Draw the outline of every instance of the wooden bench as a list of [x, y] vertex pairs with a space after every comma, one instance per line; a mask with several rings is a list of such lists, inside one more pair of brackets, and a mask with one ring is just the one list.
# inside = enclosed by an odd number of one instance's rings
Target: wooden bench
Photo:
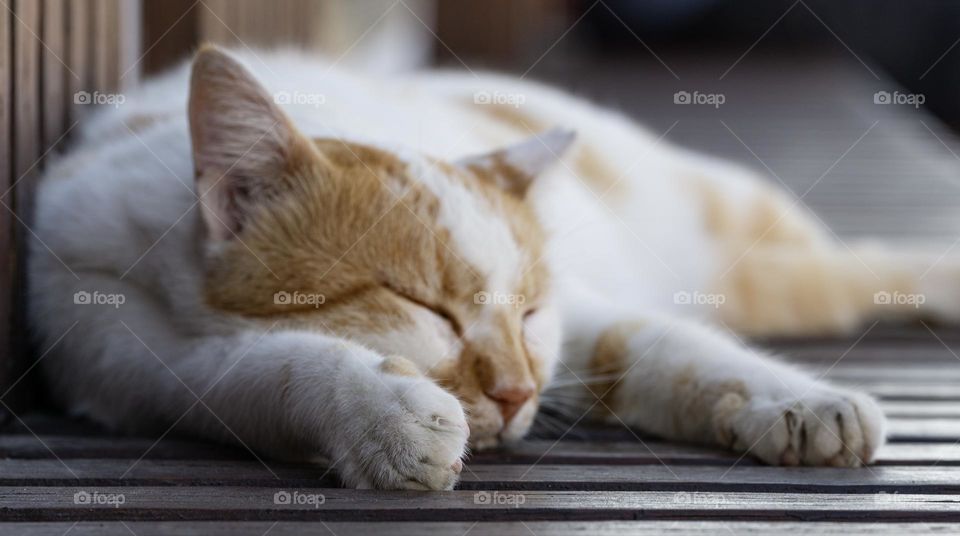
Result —
[[[339, 488], [334, 474], [324, 467], [258, 460], [245, 450], [168, 437], [111, 437], [88, 423], [39, 414], [11, 418], [0, 433], [0, 531], [43, 532], [152, 534], [156, 533], [237, 534], [333, 533], [448, 534], [610, 533], [815, 531], [820, 532], [898, 532], [922, 529], [960, 531], [960, 514], [960, 345], [960, 331], [921, 325], [907, 329], [877, 326], [861, 338], [769, 342], [765, 345], [840, 383], [876, 393], [890, 419], [889, 444], [882, 449], [876, 465], [864, 469], [777, 468], [760, 465], [750, 458], [712, 449], [664, 442], [623, 428], [582, 425], [561, 434], [543, 434], [512, 447], [471, 456], [457, 490], [443, 493], [370, 491]], [[800, 520], [822, 523], [799, 526]]]

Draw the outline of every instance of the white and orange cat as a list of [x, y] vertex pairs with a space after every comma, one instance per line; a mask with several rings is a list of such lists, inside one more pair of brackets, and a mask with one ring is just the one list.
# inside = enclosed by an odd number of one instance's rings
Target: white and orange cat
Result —
[[[742, 345], [736, 335], [806, 334], [850, 331], [872, 316], [926, 314], [956, 319], [960, 308], [931, 290], [950, 283], [938, 268], [921, 278], [934, 260], [840, 246], [791, 200], [745, 169], [666, 145], [625, 117], [554, 89], [506, 77], [447, 72], [381, 79], [350, 75], [328, 64], [291, 53], [231, 53], [208, 47], [191, 64], [146, 85], [120, 105], [88, 122], [77, 147], [49, 170], [40, 187], [29, 266], [31, 326], [47, 353], [42, 362], [54, 393], [64, 405], [118, 430], [177, 431], [244, 445], [268, 456], [297, 460], [328, 459], [349, 487], [448, 489], [456, 483], [467, 447], [484, 448], [523, 437], [545, 398], [571, 414], [623, 423], [665, 438], [717, 445], [751, 454], [769, 464], [851, 466], [869, 463], [884, 440], [884, 417], [872, 398], [831, 385]], [[898, 299], [878, 304], [874, 293], [927, 294], [922, 309]]]

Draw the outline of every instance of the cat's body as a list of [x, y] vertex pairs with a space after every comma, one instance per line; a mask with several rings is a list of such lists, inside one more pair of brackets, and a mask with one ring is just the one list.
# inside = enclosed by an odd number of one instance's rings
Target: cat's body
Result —
[[[869, 397], [838, 390], [746, 348], [730, 335], [669, 318], [688, 315], [727, 325], [739, 332], [764, 334], [845, 331], [882, 312], [911, 314], [910, 304], [877, 306], [874, 292], [919, 293], [946, 280], [939, 268], [923, 283], [923, 258], [899, 259], [877, 250], [850, 251], [836, 243], [789, 199], [742, 169], [669, 146], [622, 117], [549, 88], [497, 76], [442, 72], [380, 81], [353, 77], [325, 64], [290, 54], [238, 55], [266, 88], [264, 93], [223, 53], [207, 49], [194, 66], [192, 97], [186, 67], [155, 82], [87, 125], [78, 148], [51, 169], [40, 186], [30, 267], [30, 320], [44, 347], [55, 345], [43, 362], [54, 393], [68, 407], [119, 429], [170, 429], [236, 442], [270, 455], [295, 459], [330, 458], [348, 485], [443, 488], [455, 483], [468, 432], [462, 404], [469, 415], [471, 443], [479, 448], [523, 436], [554, 371], [562, 380], [546, 396], [576, 418], [587, 412], [673, 438], [720, 444], [751, 453], [770, 463], [854, 465], [870, 461], [883, 438], [883, 417]], [[953, 318], [956, 305], [928, 291], [925, 311]], [[457, 162], [519, 141], [513, 150]], [[542, 132], [553, 125], [577, 131], [575, 143], [564, 131]], [[75, 292], [109, 303], [75, 303]]]

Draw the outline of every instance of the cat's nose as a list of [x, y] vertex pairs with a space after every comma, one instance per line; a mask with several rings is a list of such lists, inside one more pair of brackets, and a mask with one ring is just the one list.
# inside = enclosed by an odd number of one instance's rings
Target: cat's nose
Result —
[[524, 386], [514, 386], [492, 390], [486, 393], [488, 397], [494, 401], [498, 406], [502, 415], [504, 424], [508, 423], [519, 410], [534, 394], [534, 386], [522, 385]]

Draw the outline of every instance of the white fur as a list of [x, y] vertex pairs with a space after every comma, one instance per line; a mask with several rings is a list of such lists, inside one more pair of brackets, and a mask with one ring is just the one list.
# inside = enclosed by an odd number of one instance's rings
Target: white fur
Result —
[[[45, 348], [77, 324], [43, 361], [56, 395], [69, 407], [120, 429], [176, 426], [191, 433], [245, 443], [277, 457], [328, 456], [348, 485], [449, 489], [457, 479], [453, 466], [465, 450], [465, 417], [457, 401], [430, 381], [383, 374], [377, 369], [386, 353], [427, 352], [436, 360], [458, 349], [447, 328], [418, 321], [419, 333], [381, 334], [354, 343], [312, 333], [268, 331], [209, 310], [203, 303], [198, 248], [200, 217], [196, 205], [186, 115], [187, 67], [182, 67], [129, 96], [121, 108], [106, 111], [87, 122], [77, 149], [50, 169], [40, 187], [30, 262], [30, 319]], [[678, 178], [687, 173], [714, 176], [733, 192], [752, 184], [746, 173], [664, 144], [620, 115], [547, 87], [493, 75], [430, 73], [403, 79], [365, 80], [293, 54], [236, 55], [260, 79], [270, 93], [322, 93], [323, 105], [289, 103], [282, 106], [302, 132], [421, 152], [451, 160], [491, 150], [518, 138], [513, 132], [462, 104], [478, 91], [524, 94], [524, 112], [546, 123], [575, 129], [629, 185], [627, 200], [600, 200], [577, 178], [568, 157], [538, 180], [529, 194], [553, 238], [544, 260], [555, 274], [555, 307], [545, 307], [527, 322], [527, 344], [552, 364], [564, 339], [564, 364], [572, 370], [583, 371], [598, 335], [617, 322], [654, 313], [688, 313], [671, 300], [675, 289], [705, 289], [717, 268], [692, 199], [681, 190]], [[667, 433], [672, 401], [667, 376], [686, 365], [694, 366], [702, 383], [731, 377], [745, 381], [755, 397], [736, 423], [745, 450], [760, 441], [754, 453], [775, 463], [790, 440], [785, 429], [764, 434], [794, 401], [809, 401], [814, 413], [850, 412], [846, 396], [711, 332], [681, 322], [655, 346], [672, 321], [657, 321], [630, 341], [633, 353], [644, 362], [630, 371], [617, 413], [631, 424]], [[510, 292], [519, 276], [521, 254], [505, 225], [464, 189], [443, 179], [419, 157], [407, 156], [416, 176], [443, 201], [440, 218], [469, 262], [487, 275], [492, 291]], [[860, 398], [862, 431], [850, 443], [879, 442], [883, 420], [870, 401]], [[118, 307], [73, 304], [75, 291], [124, 294], [126, 302]], [[523, 435], [536, 409], [531, 402], [501, 435], [510, 440]], [[122, 122], [142, 115], [157, 118], [152, 125], [133, 135]], [[815, 441], [831, 446], [829, 434], [815, 431]]]

